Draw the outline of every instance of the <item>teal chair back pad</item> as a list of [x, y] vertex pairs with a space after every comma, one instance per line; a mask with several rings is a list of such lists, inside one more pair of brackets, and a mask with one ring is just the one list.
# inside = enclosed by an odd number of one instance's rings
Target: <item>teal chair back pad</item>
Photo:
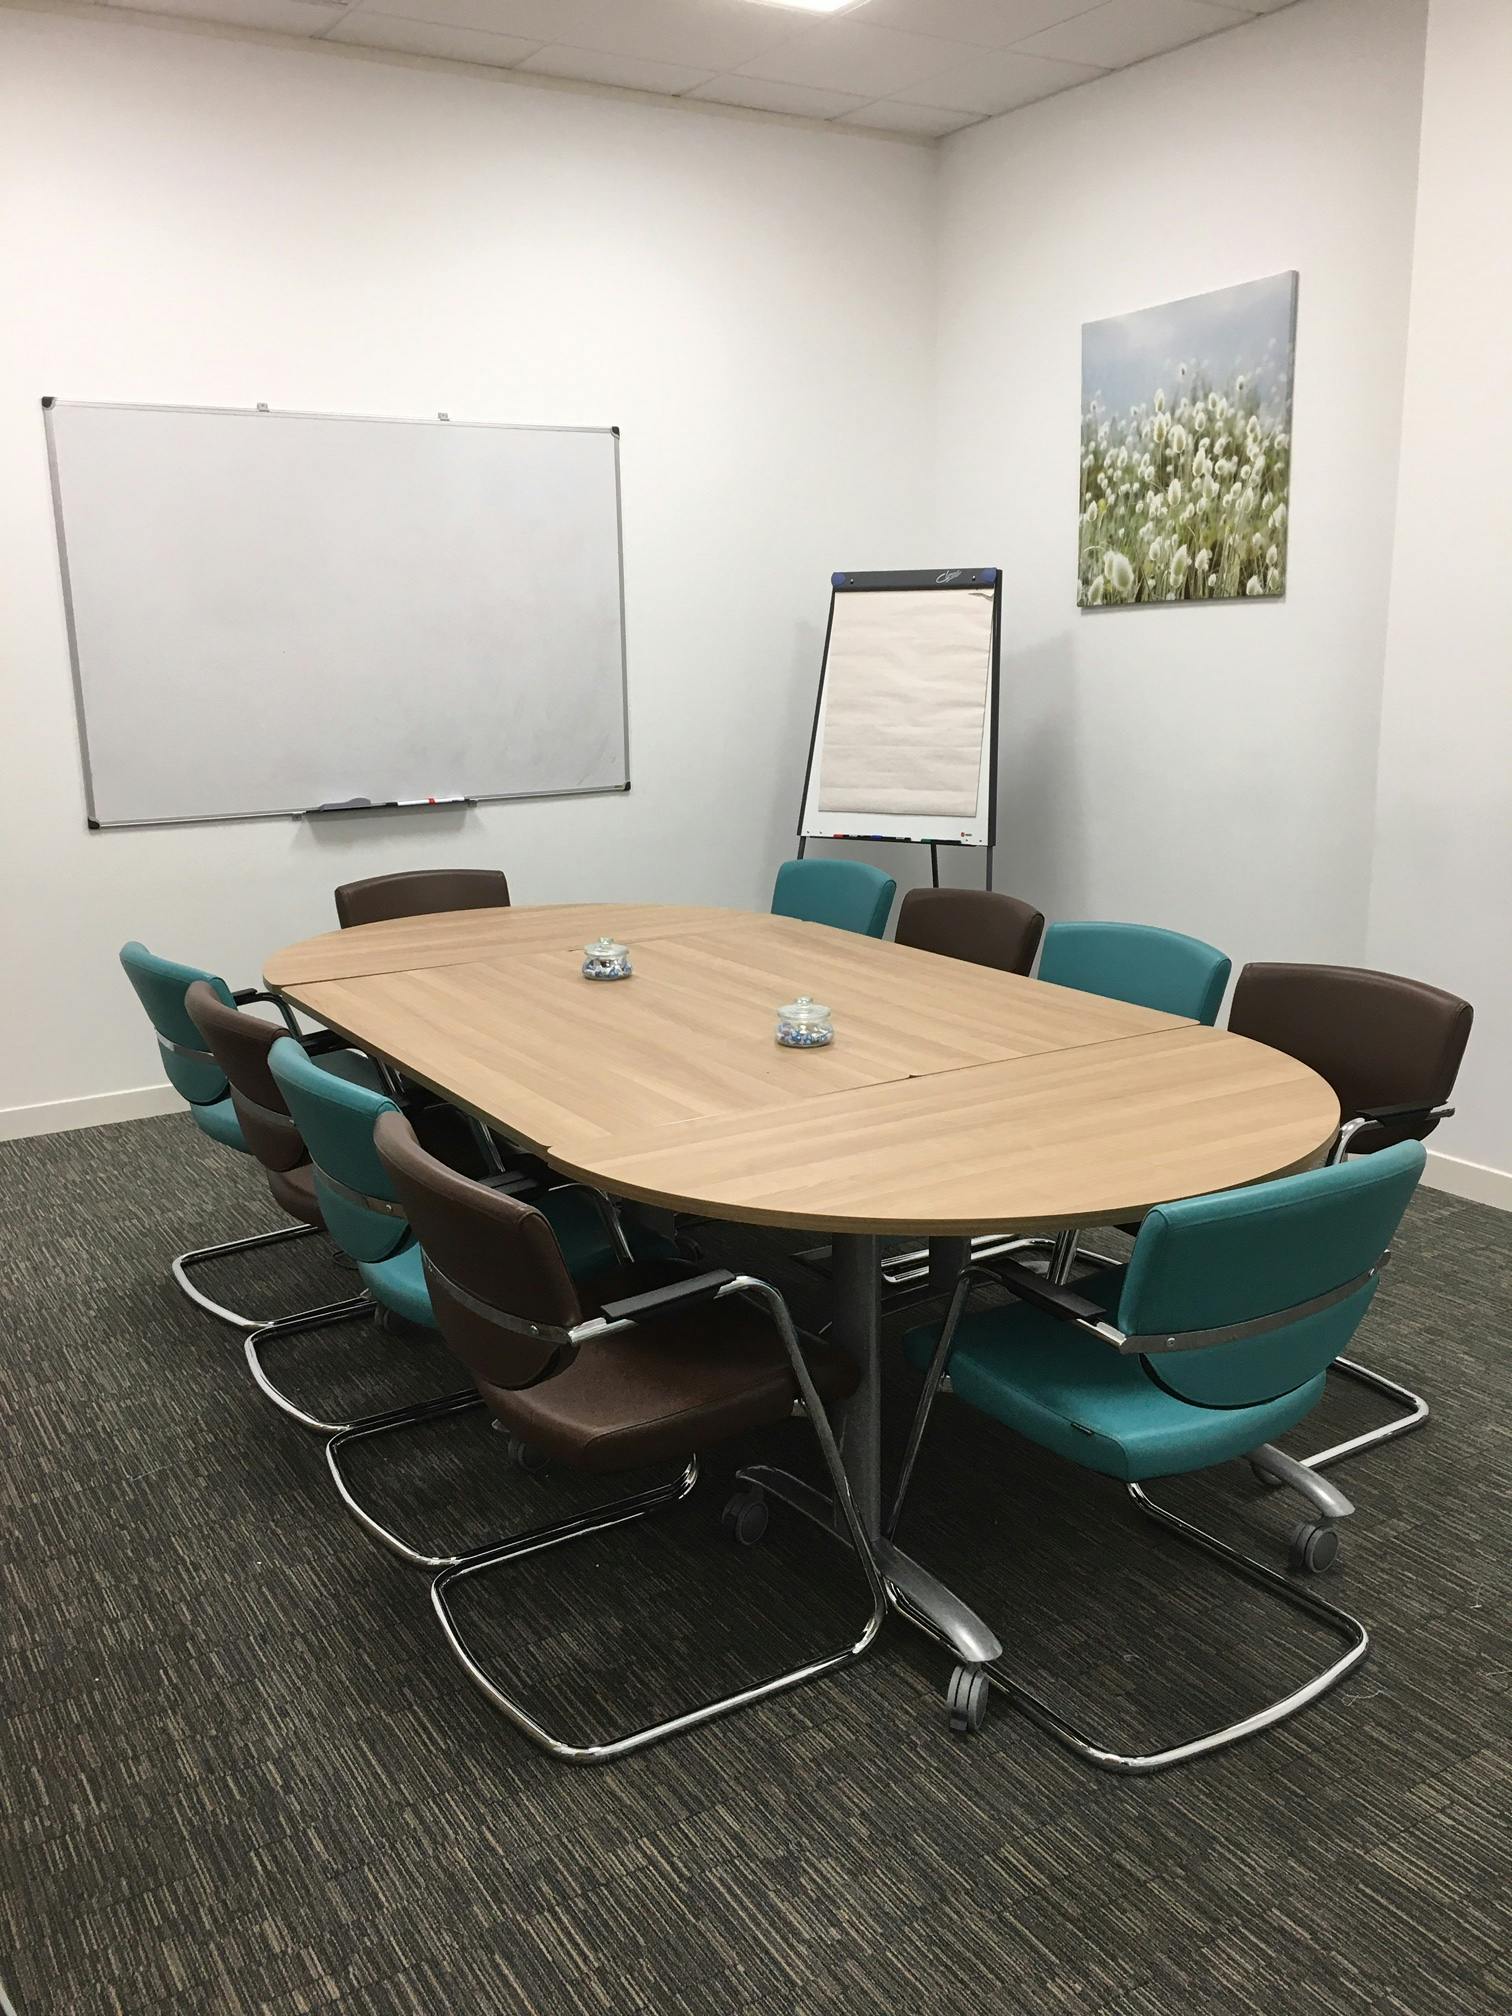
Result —
[[1077, 921], [1052, 923], [1045, 931], [1039, 973], [1041, 980], [1191, 1019], [1208, 1026], [1215, 1024], [1231, 970], [1231, 960], [1211, 945], [1176, 932], [1137, 924]]
[[783, 863], [777, 874], [772, 901], [772, 914], [822, 924], [876, 938], [884, 935], [896, 891], [896, 881], [874, 866], [853, 861], [807, 858]]
[[[390, 1257], [409, 1239], [409, 1227], [403, 1216], [386, 1214], [343, 1193], [349, 1191], [397, 1204], [396, 1192], [374, 1146], [374, 1127], [379, 1115], [400, 1110], [387, 1095], [326, 1071], [289, 1037], [275, 1043], [268, 1055], [269, 1066], [314, 1164], [316, 1190], [325, 1224], [336, 1243], [354, 1260], [371, 1265]], [[329, 1178], [343, 1187], [335, 1190]]]
[[120, 963], [159, 1037], [163, 1067], [171, 1085], [190, 1105], [210, 1105], [228, 1096], [229, 1086], [224, 1073], [208, 1052], [205, 1039], [186, 1011], [185, 994], [192, 984], [203, 981], [226, 1006], [233, 1006], [232, 993], [223, 979], [208, 972], [157, 956], [136, 940], [120, 948]]
[[[1312, 1302], [1367, 1274], [1390, 1245], [1426, 1162], [1422, 1144], [1407, 1141], [1371, 1157], [1247, 1188], [1156, 1207], [1141, 1225], [1114, 1321], [1127, 1336], [1159, 1336], [1233, 1326]], [[1146, 1368], [1177, 1397], [1208, 1407], [1243, 1407], [1275, 1398], [1316, 1378], [1347, 1346], [1379, 1284], [1379, 1274], [1336, 1303], [1251, 1339], [1148, 1355]]]

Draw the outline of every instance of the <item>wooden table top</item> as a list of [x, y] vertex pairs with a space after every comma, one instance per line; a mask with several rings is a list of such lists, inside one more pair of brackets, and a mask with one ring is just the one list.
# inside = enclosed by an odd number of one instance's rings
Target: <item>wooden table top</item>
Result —
[[[1321, 1160], [1339, 1124], [1336, 1098], [1322, 1080], [1279, 1052], [1166, 1015], [819, 926], [739, 912], [638, 905], [580, 906], [453, 913], [327, 934], [270, 958], [266, 978], [311, 1015], [578, 1175], [625, 1196], [736, 1220], [820, 1229], [909, 1233], [1048, 1229], [1137, 1218], [1153, 1203], [1268, 1177]], [[836, 1042], [820, 1051], [784, 1051], [773, 1040], [776, 1007], [803, 992], [834, 1009]], [[625, 983], [590, 983], [580, 977], [581, 945], [604, 931], [629, 942], [636, 975]]]
[[827, 1230], [956, 1235], [996, 1231], [1042, 1232], [1136, 1220], [1156, 1204], [1314, 1167], [1324, 1157], [1338, 1127], [1338, 1102], [1323, 1080], [1283, 1054], [1236, 1035], [1189, 1025], [1168, 1033], [1141, 1036], [834, 1093], [818, 1109], [806, 1104], [557, 1144], [552, 1162], [614, 1194], [736, 1221]]

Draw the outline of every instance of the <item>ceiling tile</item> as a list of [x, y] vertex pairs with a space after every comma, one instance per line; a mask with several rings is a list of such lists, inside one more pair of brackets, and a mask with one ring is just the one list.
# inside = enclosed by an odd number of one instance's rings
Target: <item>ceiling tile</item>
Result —
[[320, 4], [320, 0], [116, 0], [116, 4], [128, 5], [149, 12], [299, 35], [318, 36], [342, 16], [343, 6]]
[[559, 43], [703, 69], [705, 73], [738, 69], [746, 60], [789, 39], [813, 18], [743, 0], [556, 0], [551, 11], [558, 24], [548, 38]]
[[1018, 45], [1027, 53], [1115, 68], [1126, 66], [1252, 19], [1252, 11], [1209, 5], [1203, 0], [1103, 0], [1103, 4], [1033, 36]]
[[525, 72], [677, 96], [706, 81], [711, 73], [705, 68], [651, 61], [628, 55], [584, 49], [559, 43], [540, 50], [519, 67]]
[[979, 122], [978, 114], [908, 103], [893, 99], [877, 101], [846, 117], [838, 123], [880, 131], [937, 137]]
[[1006, 47], [1095, 5], [1097, 0], [866, 0], [865, 18], [867, 23], [990, 47]]
[[808, 29], [740, 67], [742, 73], [770, 80], [857, 92], [870, 97], [887, 97], [972, 56], [972, 50], [960, 44], [869, 25], [855, 18], [841, 17]]
[[557, 38], [557, 28], [550, 24], [559, 13], [558, 0], [361, 0], [348, 16], [391, 15], [414, 21], [425, 21], [523, 39], [536, 48]]
[[978, 51], [971, 62], [915, 85], [909, 95], [918, 102], [984, 115], [1000, 113], [1053, 95], [1106, 73], [1090, 65], [1056, 61], [1009, 51]]
[[752, 109], [830, 120], [866, 105], [865, 97], [838, 91], [828, 91], [734, 75], [716, 76], [687, 95], [692, 98]]
[[525, 38], [492, 34], [432, 21], [419, 21], [357, 9], [348, 11], [324, 39], [333, 42], [512, 68], [539, 45]]

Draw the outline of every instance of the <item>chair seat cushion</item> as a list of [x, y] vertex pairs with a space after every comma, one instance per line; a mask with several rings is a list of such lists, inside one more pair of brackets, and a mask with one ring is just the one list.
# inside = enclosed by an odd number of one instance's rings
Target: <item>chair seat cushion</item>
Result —
[[[1256, 1406], [1211, 1409], [1182, 1402], [1155, 1385], [1138, 1354], [1122, 1354], [1080, 1330], [1019, 1302], [968, 1314], [958, 1329], [948, 1373], [955, 1395], [1034, 1442], [1078, 1464], [1127, 1482], [1180, 1474], [1243, 1455], [1284, 1433], [1311, 1410], [1322, 1394], [1326, 1375], [1319, 1375], [1291, 1393]], [[930, 1364], [939, 1329], [924, 1325], [907, 1333], [903, 1347], [912, 1364], [922, 1368]], [[1116, 1308], [1125, 1268], [1096, 1275], [1096, 1298]]]
[[[765, 1310], [732, 1296], [614, 1334], [584, 1347], [566, 1370], [530, 1388], [512, 1392], [479, 1382], [483, 1399], [508, 1426], [551, 1458], [587, 1471], [604, 1472], [684, 1459], [732, 1436], [779, 1422], [789, 1415], [798, 1390], [784, 1346]], [[806, 1339], [805, 1354], [817, 1388], [826, 1402], [849, 1395], [857, 1380], [852, 1362], [833, 1346]], [[616, 1271], [593, 1281], [595, 1302], [643, 1291], [667, 1270]]]
[[243, 1153], [250, 1153], [229, 1093], [225, 1097], [210, 1103], [191, 1105], [189, 1109], [197, 1126], [212, 1140]]
[[306, 1162], [287, 1170], [268, 1169], [266, 1173], [271, 1193], [280, 1207], [292, 1216], [317, 1228], [323, 1228], [323, 1220], [315, 1190], [313, 1165]]
[[379, 1305], [411, 1323], [429, 1329], [437, 1328], [423, 1269], [423, 1259], [418, 1243], [410, 1239], [394, 1253], [377, 1261], [357, 1261], [357, 1273], [363, 1285]]

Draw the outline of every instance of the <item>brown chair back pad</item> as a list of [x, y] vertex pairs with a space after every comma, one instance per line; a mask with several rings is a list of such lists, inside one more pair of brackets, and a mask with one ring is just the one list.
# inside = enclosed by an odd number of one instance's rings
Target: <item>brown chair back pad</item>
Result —
[[1016, 898], [993, 890], [913, 889], [902, 900], [895, 933], [897, 943], [1007, 972], [1027, 975], [1031, 970], [1045, 925], [1044, 914]]
[[448, 1280], [468, 1295], [521, 1321], [566, 1330], [583, 1321], [586, 1314], [550, 1223], [537, 1208], [451, 1170], [422, 1148], [408, 1119], [388, 1111], [376, 1120], [375, 1146], [423, 1252], [434, 1314], [446, 1341], [481, 1384], [504, 1389], [523, 1387], [551, 1374], [564, 1354], [560, 1338], [534, 1337], [492, 1321], [446, 1290]]
[[184, 1007], [228, 1080], [232, 1100], [248, 1146], [270, 1174], [290, 1171], [310, 1160], [308, 1151], [266, 1061], [273, 1044], [289, 1032], [282, 1021], [274, 1021], [222, 1002], [205, 981], [196, 981], [187, 988]]
[[[1291, 1055], [1324, 1077], [1338, 1096], [1344, 1121], [1373, 1107], [1445, 1103], [1451, 1095], [1470, 1030], [1473, 1010], [1465, 1000], [1427, 984], [1370, 969], [1307, 964], [1253, 963], [1241, 970], [1228, 1016], [1230, 1030]], [[1359, 1150], [1373, 1152], [1405, 1137], [1424, 1138], [1437, 1122], [1371, 1129], [1359, 1138]]]
[[339, 924], [343, 928], [438, 912], [510, 906], [510, 895], [505, 873], [488, 868], [409, 871], [363, 879], [337, 887], [334, 893]]

